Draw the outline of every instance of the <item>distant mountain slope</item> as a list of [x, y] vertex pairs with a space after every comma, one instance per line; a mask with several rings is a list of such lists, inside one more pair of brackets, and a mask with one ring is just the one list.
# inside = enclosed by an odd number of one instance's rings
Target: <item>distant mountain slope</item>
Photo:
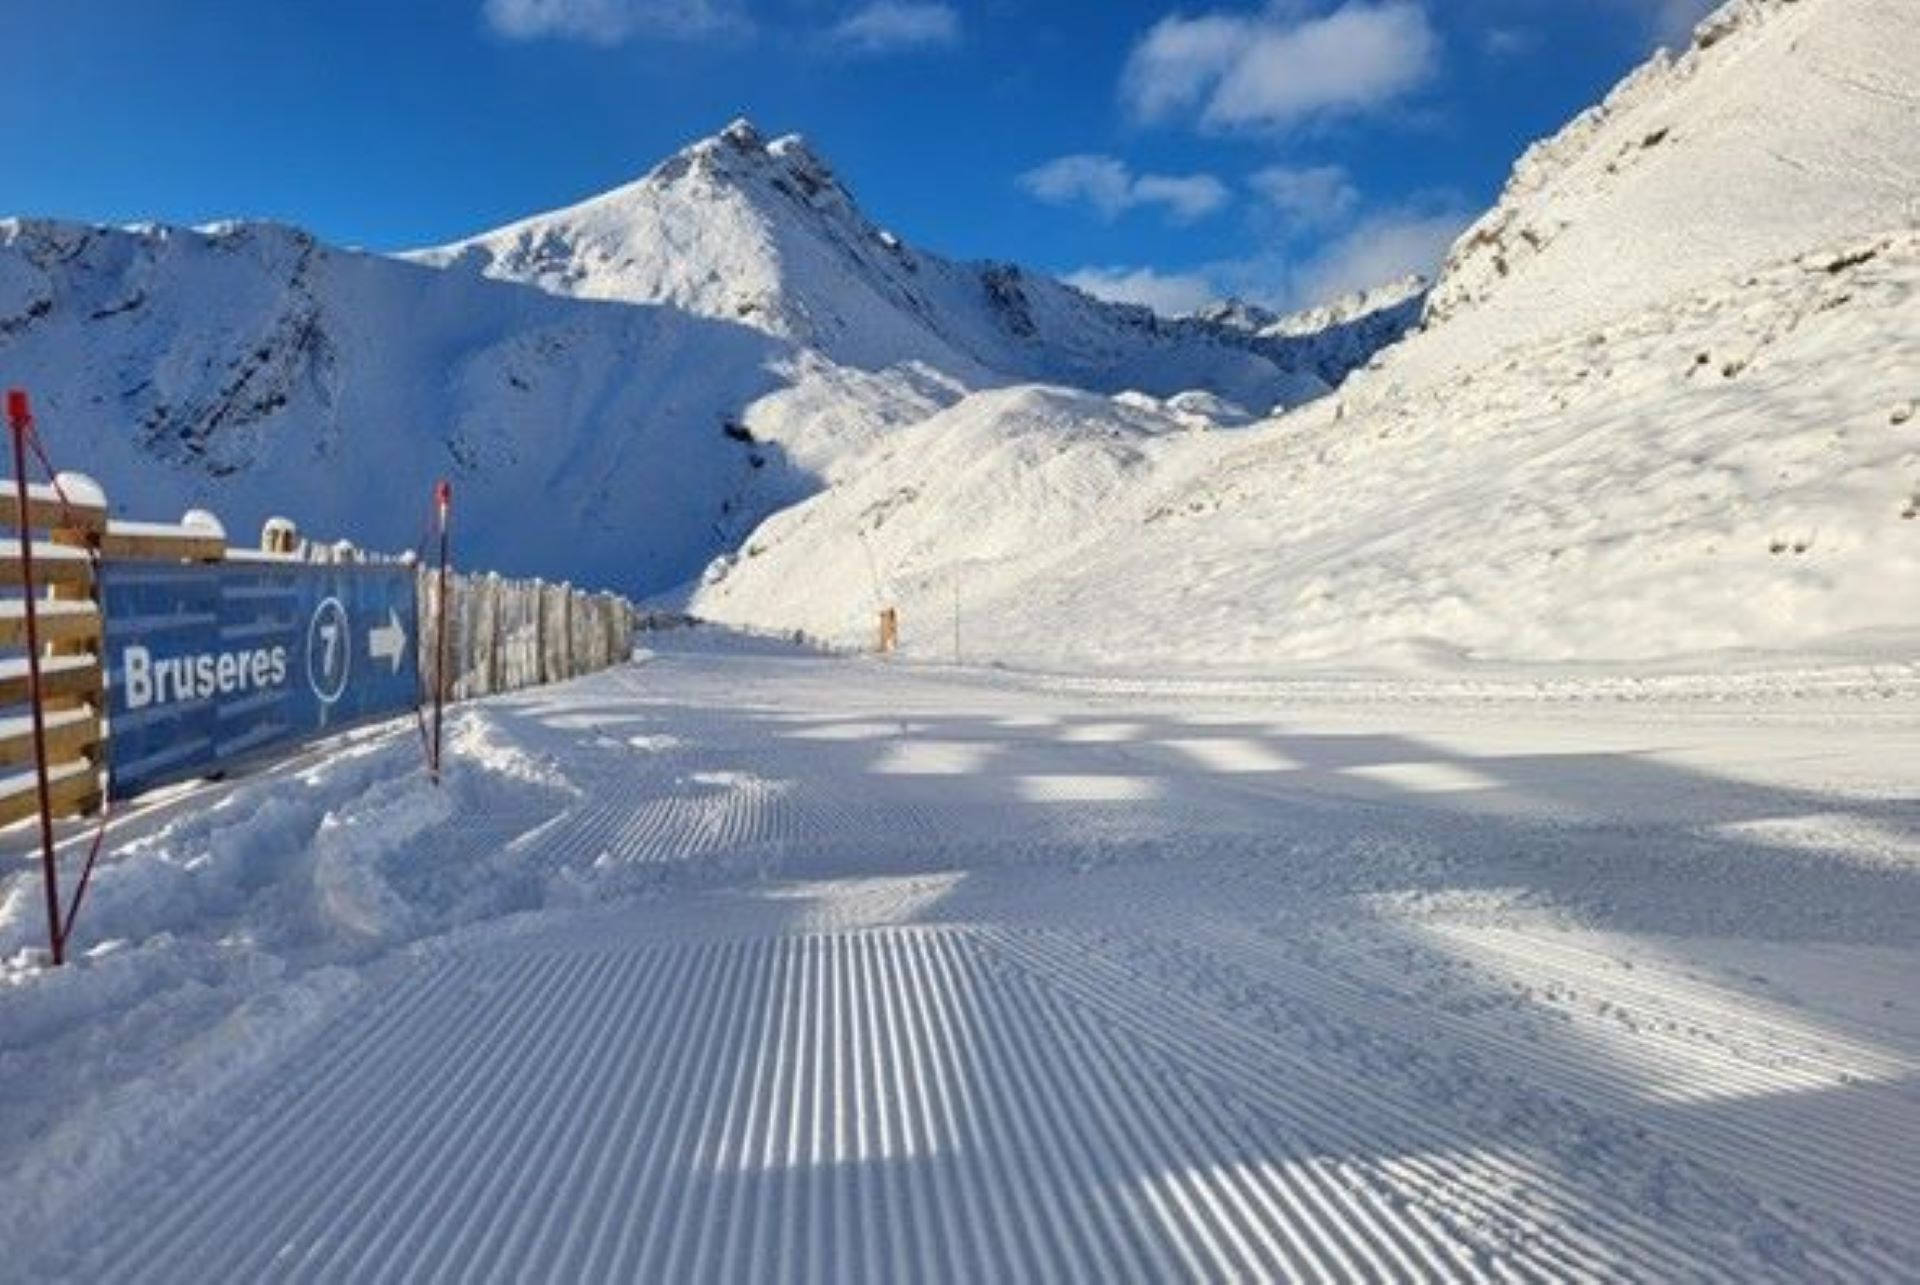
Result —
[[1402, 390], [1389, 360], [1333, 397], [1254, 429], [1198, 434], [1085, 395], [1061, 402], [1022, 391], [980, 394], [888, 441], [839, 488], [774, 516], [692, 602], [699, 615], [865, 643], [880, 604], [899, 607], [908, 654], [939, 660], [952, 655], [950, 618], [960, 603], [968, 657], [1058, 668], [1450, 667], [1471, 661], [1656, 663], [1743, 651], [1911, 660], [1920, 632], [1920, 233], [1904, 233], [1790, 261], [1672, 299], [1588, 334], [1513, 350], [1510, 360]]
[[1421, 324], [1431, 283], [1415, 274], [1284, 316], [1238, 301], [1228, 301], [1197, 313], [1198, 320], [1242, 331], [1284, 366], [1310, 370], [1334, 387], [1392, 345], [1397, 344]]
[[[794, 347], [760, 332], [654, 307], [597, 305], [555, 299], [536, 291], [324, 247], [302, 232], [269, 225], [237, 225], [205, 233], [166, 229], [111, 230], [39, 221], [0, 221], [0, 373], [32, 391], [55, 463], [97, 475], [129, 514], [151, 520], [204, 504], [228, 519], [234, 538], [249, 541], [266, 515], [287, 512], [315, 535], [394, 549], [417, 542], [432, 479], [454, 477], [461, 556], [474, 564], [644, 589], [685, 576], [763, 515], [811, 487], [775, 450], [728, 440], [722, 423], [788, 382]], [[894, 414], [924, 413], [931, 401], [892, 408]]]

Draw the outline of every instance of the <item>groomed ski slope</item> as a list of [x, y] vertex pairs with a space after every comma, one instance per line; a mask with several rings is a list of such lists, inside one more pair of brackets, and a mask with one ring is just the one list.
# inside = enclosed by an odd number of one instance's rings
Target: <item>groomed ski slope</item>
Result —
[[[0, 994], [2, 1091], [37, 1123], [0, 1132], [6, 1279], [129, 1280], [1888, 1280], [1920, 1277], [1920, 1007], [1911, 984], [1920, 960], [1920, 673], [1886, 667], [1808, 684], [1756, 675], [1630, 690], [1576, 681], [1455, 686], [1057, 683], [680, 640], [627, 669], [459, 712], [451, 781], [437, 793], [421, 777], [410, 726], [128, 820], [115, 841], [91, 929], [123, 940], [58, 977], [13, 963]], [[63, 1103], [48, 1101], [48, 1061], [82, 1068]], [[118, 1031], [113, 1072], [75, 1053]], [[143, 1024], [141, 1011], [192, 1015], [222, 995], [223, 1014]], [[26, 939], [16, 876], [4, 929]]]

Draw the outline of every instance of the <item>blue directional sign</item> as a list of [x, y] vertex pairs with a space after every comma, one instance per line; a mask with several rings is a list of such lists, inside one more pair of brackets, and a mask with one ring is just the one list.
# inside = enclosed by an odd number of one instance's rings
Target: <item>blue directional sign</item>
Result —
[[100, 589], [105, 620], [111, 796], [121, 799], [166, 783], [213, 773], [242, 757], [408, 710], [419, 698], [415, 572], [404, 566], [238, 563], [188, 565], [109, 562], [101, 567]]

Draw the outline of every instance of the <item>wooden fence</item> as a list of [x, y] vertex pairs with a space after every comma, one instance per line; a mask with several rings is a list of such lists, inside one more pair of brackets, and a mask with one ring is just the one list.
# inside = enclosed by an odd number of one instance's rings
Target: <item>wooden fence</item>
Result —
[[[60, 486], [31, 486], [23, 507], [15, 483], [6, 479], [0, 510], [0, 651], [0, 802], [0, 826], [38, 814], [39, 806], [25, 597], [26, 561], [31, 560], [34, 583], [46, 592], [35, 605], [41, 656], [41, 688], [50, 803], [56, 817], [96, 810], [103, 796], [104, 712], [103, 620], [95, 597], [93, 549], [128, 537], [108, 520], [105, 498], [86, 478], [62, 476]], [[21, 556], [19, 534], [29, 535], [26, 557]]]
[[[632, 652], [635, 612], [628, 601], [613, 594], [580, 592], [565, 584], [505, 579], [493, 574], [457, 574], [449, 576], [450, 609], [447, 654], [450, 699], [462, 700], [556, 682], [601, 670], [625, 660]], [[431, 691], [437, 659], [432, 645], [439, 615], [438, 576], [431, 568], [419, 570], [422, 638], [421, 670]]]
[[[414, 561], [364, 553], [349, 544], [305, 541], [285, 518], [266, 523], [258, 549], [230, 546], [219, 519], [195, 510], [177, 524], [137, 523], [112, 518], [102, 488], [81, 474], [62, 474], [55, 485], [30, 485], [23, 513], [14, 480], [0, 478], [0, 823], [2, 826], [38, 814], [34, 736], [20, 532], [28, 533], [41, 652], [41, 693], [51, 801], [55, 817], [93, 813], [104, 801], [108, 738], [103, 616], [95, 572], [104, 563], [307, 562]], [[634, 613], [630, 604], [615, 595], [582, 593], [566, 586], [480, 575], [450, 574], [449, 699], [465, 699], [576, 677], [623, 661], [631, 653]], [[421, 567], [418, 591], [423, 694], [432, 692], [438, 577]]]

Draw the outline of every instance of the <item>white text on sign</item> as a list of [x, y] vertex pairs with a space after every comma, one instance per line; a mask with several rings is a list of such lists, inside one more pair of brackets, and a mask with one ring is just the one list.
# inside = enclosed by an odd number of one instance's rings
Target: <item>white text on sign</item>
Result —
[[129, 646], [122, 651], [121, 679], [127, 708], [131, 710], [175, 702], [191, 701], [284, 685], [287, 675], [287, 649], [283, 646], [242, 651], [155, 659], [147, 647]]

